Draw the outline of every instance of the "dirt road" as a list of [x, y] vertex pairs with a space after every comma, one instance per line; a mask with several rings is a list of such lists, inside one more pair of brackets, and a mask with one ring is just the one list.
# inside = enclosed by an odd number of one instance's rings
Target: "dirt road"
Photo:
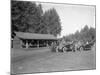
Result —
[[61, 53], [53, 53], [49, 51], [43, 52], [42, 53], [40, 52], [34, 53], [29, 55], [23, 56], [25, 57], [20, 57], [16, 58], [12, 61], [11, 70], [12, 73], [30, 73], [43, 72], [58, 71], [62, 71], [66, 70], [64, 71], [72, 70], [87, 69], [95, 69], [95, 48], [94, 48], [90, 51], [75, 52]]

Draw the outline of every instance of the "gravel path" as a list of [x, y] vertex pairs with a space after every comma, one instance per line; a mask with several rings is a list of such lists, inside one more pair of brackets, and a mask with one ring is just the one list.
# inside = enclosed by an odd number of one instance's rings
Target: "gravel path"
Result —
[[30, 73], [43, 72], [58, 71], [65, 71], [72, 70], [91, 69], [95, 69], [95, 48], [94, 48], [90, 51], [75, 52], [61, 53], [53, 53], [49, 51], [45, 52], [40, 53], [42, 52], [40, 52], [34, 53], [30, 55], [26, 55], [26, 56], [22, 57], [18, 58], [20, 57], [14, 59], [14, 61], [12, 61], [11, 68], [12, 73]]

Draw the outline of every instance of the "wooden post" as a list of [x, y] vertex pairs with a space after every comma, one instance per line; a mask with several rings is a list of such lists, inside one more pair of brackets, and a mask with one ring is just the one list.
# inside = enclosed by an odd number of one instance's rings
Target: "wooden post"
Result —
[[26, 48], [28, 48], [28, 42], [26, 40]]
[[22, 40], [20, 40], [20, 45], [22, 49], [22, 44], [23, 46], [22, 41]]
[[46, 45], [48, 48], [48, 41], [46, 41]]
[[37, 40], [37, 46], [39, 49], [39, 40]]

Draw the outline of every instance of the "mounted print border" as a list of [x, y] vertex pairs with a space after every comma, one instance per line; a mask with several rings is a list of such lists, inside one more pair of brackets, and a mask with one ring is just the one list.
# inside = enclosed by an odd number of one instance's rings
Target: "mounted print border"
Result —
[[96, 69], [96, 6], [94, 5], [73, 4], [61, 3], [51, 3], [47, 2], [31, 1], [11, 0], [11, 74], [31, 74], [35, 73], [54, 72], [69, 71], [88, 70], [92, 70]]

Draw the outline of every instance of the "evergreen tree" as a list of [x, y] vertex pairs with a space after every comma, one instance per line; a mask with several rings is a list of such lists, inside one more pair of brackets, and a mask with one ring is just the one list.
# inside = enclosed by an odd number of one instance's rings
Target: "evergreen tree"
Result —
[[60, 35], [61, 30], [61, 26], [60, 19], [58, 14], [54, 8], [53, 8], [49, 10], [44, 13], [43, 17], [44, 23], [46, 27], [47, 31], [45, 31], [49, 34], [53, 34], [55, 36]]
[[37, 30], [40, 24], [41, 20], [41, 16], [43, 12], [42, 13], [42, 9], [41, 5], [36, 5], [35, 3], [26, 1], [12, 1], [11, 4], [11, 23], [12, 21], [11, 25], [12, 29], [12, 34], [14, 31], [29, 32], [37, 32]]

